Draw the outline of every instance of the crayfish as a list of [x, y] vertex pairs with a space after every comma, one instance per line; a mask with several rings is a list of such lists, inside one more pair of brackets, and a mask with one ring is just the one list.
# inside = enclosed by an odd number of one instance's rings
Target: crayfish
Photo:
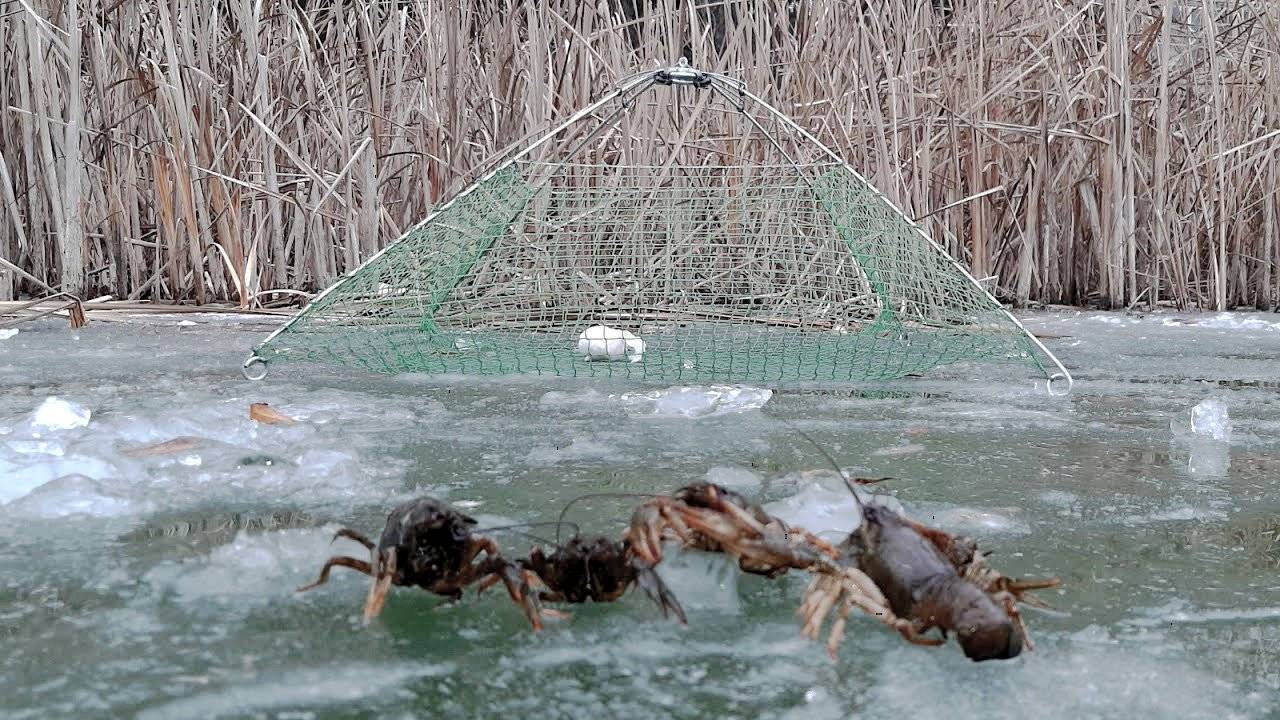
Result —
[[643, 504], [634, 511], [627, 537], [633, 554], [648, 565], [655, 565], [662, 560], [662, 540], [671, 535], [687, 548], [727, 554], [737, 559], [741, 571], [774, 578], [792, 569], [808, 570], [839, 556], [834, 546], [801, 529], [790, 527], [738, 493], [713, 483], [701, 482], [677, 490], [671, 497], [659, 497]]
[[626, 544], [601, 536], [589, 539], [576, 535], [547, 556], [538, 546], [532, 549], [528, 558], [519, 562], [521, 566], [536, 576], [546, 588], [538, 594], [542, 601], [553, 602], [584, 603], [588, 600], [596, 602], [610, 602], [618, 600], [632, 584], [642, 590], [660, 609], [664, 617], [673, 615], [682, 623], [687, 623], [684, 611], [661, 577], [650, 567], [629, 556]]
[[370, 551], [370, 562], [342, 555], [328, 558], [315, 582], [298, 588], [299, 593], [326, 583], [333, 566], [348, 567], [370, 576], [373, 580], [363, 609], [363, 619], [367, 623], [380, 613], [391, 586], [417, 586], [432, 593], [456, 600], [461, 598], [464, 588], [476, 582], [503, 582], [511, 598], [520, 606], [535, 629], [541, 628], [541, 611], [536, 599], [529, 590], [521, 566], [503, 558], [493, 540], [473, 533], [476, 520], [433, 498], [423, 497], [396, 506], [388, 516], [385, 528], [377, 545], [359, 532], [346, 528], [338, 530], [334, 537], [346, 537], [362, 544]]
[[[855, 607], [898, 631], [909, 642], [927, 645], [943, 645], [947, 631], [955, 632], [966, 656], [973, 660], [1008, 659], [1034, 647], [1017, 608], [1018, 601], [1043, 607], [1043, 603], [1025, 592], [1059, 585], [1058, 579], [1017, 582], [1009, 579], [986, 565], [974, 539], [954, 536], [908, 519], [881, 505], [863, 502], [845, 478], [861, 512], [861, 522], [839, 546], [838, 572], [822, 571], [811, 580], [798, 611], [805, 636], [817, 639], [826, 616], [839, 604], [837, 617], [828, 636], [827, 651], [834, 657], [842, 639], [848, 614]], [[933, 627], [941, 630], [944, 638], [925, 637]]]

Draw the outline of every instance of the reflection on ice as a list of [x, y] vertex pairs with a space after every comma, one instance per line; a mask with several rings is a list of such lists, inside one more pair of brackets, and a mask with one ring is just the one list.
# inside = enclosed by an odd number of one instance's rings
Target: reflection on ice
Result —
[[713, 385], [708, 387], [697, 386], [675, 387], [654, 391], [625, 393], [620, 397], [624, 404], [632, 413], [652, 415], [658, 417], [680, 417], [695, 418], [737, 413], [761, 408], [771, 399], [772, 391], [768, 389], [742, 386]]
[[1225, 443], [1198, 439], [1190, 442], [1190, 451], [1187, 467], [1189, 473], [1194, 476], [1209, 478], [1226, 476], [1230, 467], [1230, 448]]
[[[451, 664], [378, 664], [341, 662], [331, 666], [267, 673], [265, 677], [230, 684], [149, 708], [138, 715], [139, 720], [207, 720], [215, 718], [266, 715], [269, 711], [301, 706], [308, 707], [340, 706], [365, 699], [377, 700], [383, 695], [412, 680], [448, 675], [455, 670]], [[294, 717], [312, 717], [312, 714], [290, 714]]]
[[1197, 404], [1185, 414], [1170, 421], [1170, 428], [1175, 439], [1189, 448], [1190, 453], [1187, 468], [1191, 475], [1201, 477], [1221, 477], [1227, 474], [1230, 464], [1231, 423], [1226, 403], [1219, 398], [1208, 398]]
[[706, 471], [706, 481], [712, 483], [741, 492], [753, 490], [759, 487], [762, 483], [762, 478], [756, 473], [746, 469], [737, 467], [715, 466]]
[[877, 677], [893, 679], [876, 683], [869, 688], [868, 703], [882, 717], [941, 717], [999, 719], [1044, 715], [1077, 718], [1218, 718], [1247, 717], [1267, 706], [1260, 698], [1244, 698], [1207, 668], [1200, 668], [1172, 657], [1172, 649], [1154, 637], [1119, 641], [1101, 627], [1091, 626], [1062, 639], [1041, 639], [1035, 652], [1026, 654], [1015, 661], [993, 668], [970, 664], [948, 653], [915, 651], [900, 646], [885, 654]]
[[953, 534], [963, 534], [981, 538], [999, 534], [1024, 535], [1031, 533], [1031, 528], [1026, 522], [1012, 517], [1019, 512], [1017, 508], [1001, 508], [997, 510], [950, 505], [930, 502], [907, 502], [906, 510], [911, 517], [926, 524], [934, 526]]
[[69, 474], [44, 482], [6, 507], [7, 511], [16, 515], [45, 518], [56, 518], [77, 515], [108, 517], [149, 512], [154, 510], [155, 504], [144, 498], [131, 498], [101, 481], [78, 474]]
[[[296, 587], [312, 580], [326, 559], [333, 554], [347, 554], [357, 557], [367, 557], [367, 550], [348, 539], [332, 540], [338, 525], [330, 525], [325, 527], [283, 530], [258, 533], [240, 532], [228, 543], [215, 548], [205, 556], [182, 562], [167, 562], [155, 567], [143, 577], [152, 586], [175, 594], [184, 602], [204, 599], [231, 600], [243, 604], [293, 596]], [[331, 581], [340, 580], [355, 573], [336, 573]]]

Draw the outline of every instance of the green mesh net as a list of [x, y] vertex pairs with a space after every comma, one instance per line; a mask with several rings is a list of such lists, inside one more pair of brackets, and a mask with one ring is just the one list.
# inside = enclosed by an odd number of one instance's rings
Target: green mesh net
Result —
[[514, 156], [319, 297], [254, 351], [265, 362], [320, 361], [377, 371], [494, 375], [524, 373], [678, 381], [766, 382], [890, 379], [970, 360], [1018, 362], [1045, 369], [1028, 334], [938, 247], [866, 181], [774, 110], [741, 94], [672, 87], [653, 90], [675, 96], [644, 103], [623, 91]]

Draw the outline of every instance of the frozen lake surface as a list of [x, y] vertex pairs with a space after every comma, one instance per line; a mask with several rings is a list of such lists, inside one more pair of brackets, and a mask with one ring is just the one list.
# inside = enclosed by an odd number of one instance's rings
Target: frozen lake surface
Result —
[[[129, 323], [95, 322], [78, 332], [49, 321], [0, 340], [0, 717], [283, 718], [398, 717], [720, 717], [1247, 718], [1276, 716], [1280, 679], [1280, 315], [1063, 313], [1027, 315], [1027, 321], [1078, 375], [1071, 397], [1050, 398], [1020, 371], [967, 366], [893, 384], [699, 392], [540, 378], [479, 379], [367, 376], [280, 366], [261, 384], [241, 380], [238, 364], [271, 326], [260, 319], [154, 317]], [[837, 664], [801, 635], [793, 614], [805, 579], [740, 577], [722, 559], [678, 554], [663, 571], [690, 614], [688, 628], [667, 622], [639, 595], [609, 606], [582, 606], [536, 635], [500, 591], [451, 606], [422, 592], [397, 589], [374, 625], [359, 626], [367, 578], [339, 570], [327, 586], [296, 596], [331, 552], [357, 549], [328, 539], [340, 524], [377, 535], [391, 505], [421, 493], [443, 497], [478, 516], [484, 525], [554, 519], [566, 501], [585, 492], [663, 492], [704, 477], [730, 485], [819, 530], [847, 530], [850, 505], [823, 459], [782, 421], [807, 429], [850, 471], [898, 478], [877, 487], [923, 521], [977, 536], [1006, 575], [1061, 576], [1063, 587], [1043, 594], [1056, 612], [1026, 611], [1038, 651], [1008, 662], [969, 663], [954, 643], [940, 649], [914, 647], [865, 617], [852, 623]], [[618, 532], [630, 513], [625, 500], [580, 503], [572, 517], [590, 531]], [[256, 424], [246, 414], [252, 402], [264, 402], [302, 421], [291, 427]], [[503, 536], [508, 551], [526, 553], [529, 540]], [[178, 438], [164, 453], [139, 449]]]

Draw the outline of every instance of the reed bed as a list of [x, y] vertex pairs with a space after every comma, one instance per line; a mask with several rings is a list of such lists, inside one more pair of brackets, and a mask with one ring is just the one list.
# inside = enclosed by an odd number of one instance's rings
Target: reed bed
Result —
[[1107, 306], [1276, 307], [1280, 290], [1280, 4], [1270, 0], [866, 0], [862, 2], [483, 0], [218, 0], [206, 4], [159, 0], [11, 0], [0, 7], [0, 300], [53, 291], [188, 303], [231, 301], [247, 307], [299, 299], [348, 272], [464, 185], [497, 154], [587, 104], [622, 76], [689, 56], [695, 65], [738, 77], [820, 137], [892, 197], [1005, 300]]

